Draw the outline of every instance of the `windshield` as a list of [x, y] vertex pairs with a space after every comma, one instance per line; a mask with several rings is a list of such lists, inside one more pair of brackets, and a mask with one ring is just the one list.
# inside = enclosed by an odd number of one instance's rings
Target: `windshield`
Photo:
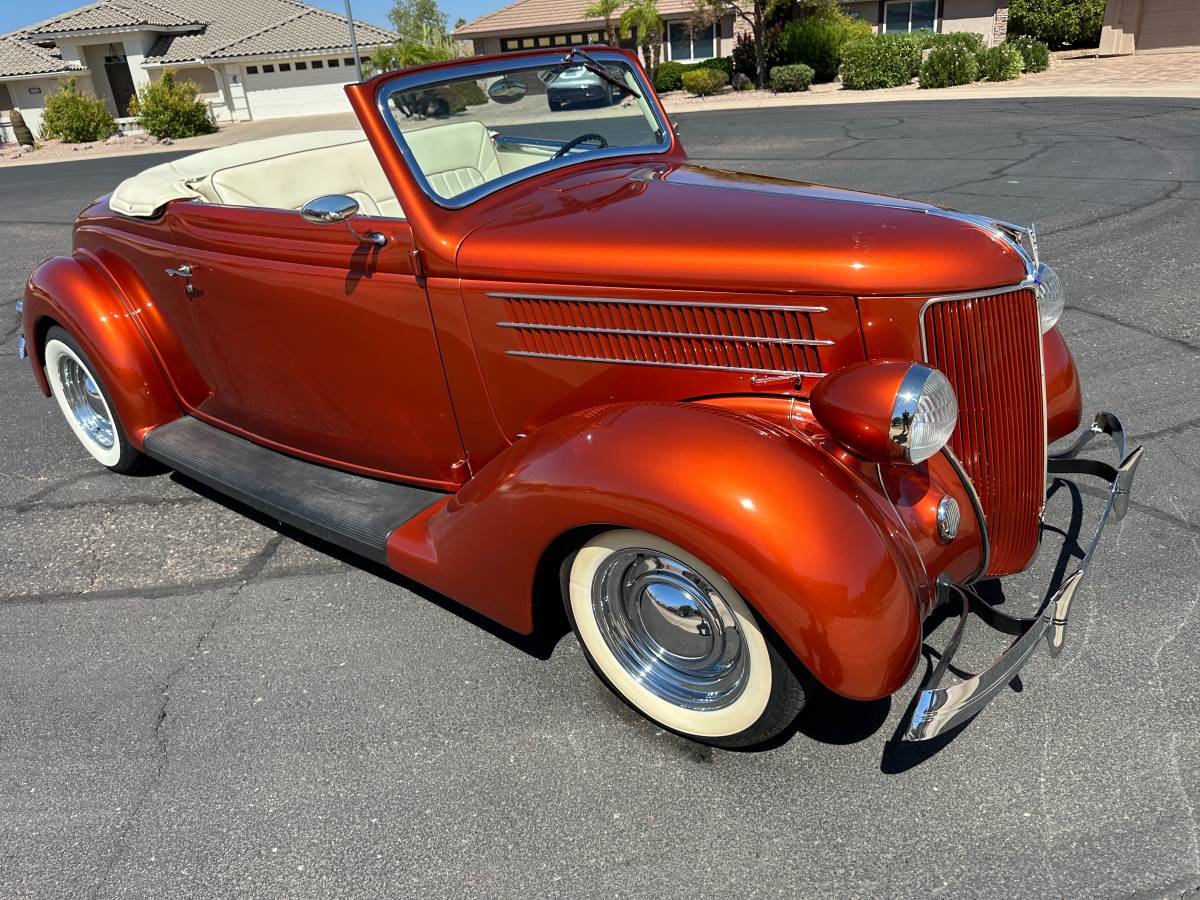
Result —
[[467, 77], [427, 80], [413, 88], [400, 81], [385, 100], [404, 154], [421, 175], [428, 193], [443, 205], [462, 206], [502, 186], [536, 173], [589, 158], [666, 150], [671, 141], [647, 96], [647, 89], [629, 63], [575, 51], [560, 57], [514, 60], [509, 68], [500, 61]]

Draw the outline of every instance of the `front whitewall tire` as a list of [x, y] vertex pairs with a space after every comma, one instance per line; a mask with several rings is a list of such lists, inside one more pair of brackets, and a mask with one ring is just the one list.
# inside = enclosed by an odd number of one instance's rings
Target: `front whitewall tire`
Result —
[[[745, 732], [758, 724], [772, 698], [773, 668], [766, 640], [753, 612], [731, 584], [710, 566], [686, 550], [653, 535], [637, 530], [616, 530], [601, 535], [588, 542], [575, 556], [569, 571], [568, 601], [578, 636], [595, 666], [621, 696], [652, 720], [676, 732], [702, 739], [728, 737]], [[713, 600], [729, 625], [734, 625], [739, 640], [740, 680], [735, 697], [712, 708], [693, 708], [665, 699], [660, 692], [648, 688], [645, 678], [633, 674], [630, 664], [619, 659], [612, 645], [612, 628], [600, 623], [594, 599], [598, 579], [614, 555], [641, 549], [681, 563], [698, 575], [720, 596]]]

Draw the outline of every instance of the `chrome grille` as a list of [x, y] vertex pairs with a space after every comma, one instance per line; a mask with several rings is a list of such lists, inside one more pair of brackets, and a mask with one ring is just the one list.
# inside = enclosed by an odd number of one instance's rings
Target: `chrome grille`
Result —
[[1000, 576], [1025, 568], [1037, 548], [1045, 488], [1046, 428], [1043, 385], [1040, 321], [1033, 290], [1017, 290], [981, 297], [933, 301], [925, 308], [922, 325], [927, 361], [945, 374], [958, 395], [959, 421], [949, 444], [976, 488], [985, 515], [991, 543], [991, 555], [985, 575]]

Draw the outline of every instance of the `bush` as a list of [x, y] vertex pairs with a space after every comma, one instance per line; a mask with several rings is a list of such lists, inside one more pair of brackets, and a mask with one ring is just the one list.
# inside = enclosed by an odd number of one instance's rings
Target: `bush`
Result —
[[117, 127], [104, 102], [96, 97], [85, 95], [79, 92], [76, 79], [72, 78], [64, 81], [57, 92], [47, 99], [43, 113], [41, 131], [43, 138], [61, 140], [66, 143], [82, 143], [102, 140], [116, 133]]
[[983, 37], [980, 33], [972, 32], [956, 32], [935, 34], [928, 32], [918, 32], [915, 34], [925, 38], [924, 48], [937, 48], [951, 46], [959, 46], [976, 55], [983, 50]]
[[682, 89], [682, 76], [688, 67], [681, 63], [673, 61], [661, 62], [655, 77], [655, 87], [658, 92], [664, 92]]
[[706, 69], [720, 71], [725, 74], [727, 81], [732, 78], [734, 71], [733, 61], [731, 57], [720, 57], [718, 58], [711, 58], [692, 64], [689, 68], [698, 69]]
[[1024, 60], [1018, 49], [1011, 44], [1003, 43], [996, 46], [982, 50], [977, 56], [977, 76], [978, 80], [995, 81], [1004, 81], [1018, 78], [1024, 69]]
[[941, 88], [975, 82], [978, 72], [977, 56], [961, 43], [949, 43], [932, 49], [920, 67], [919, 75], [921, 88]]
[[696, 96], [706, 96], [718, 93], [730, 82], [727, 75], [719, 69], [714, 69], [698, 67], [683, 74], [682, 79], [683, 88]]
[[1098, 47], [1104, 16], [1106, 0], [1011, 0], [1008, 29], [1010, 34], [1025, 35], [1041, 41], [1054, 48], [1071, 47]]
[[770, 70], [770, 87], [777, 92], [793, 92], [807, 90], [814, 80], [814, 69], [808, 65], [800, 64], [777, 66]]
[[35, 146], [35, 140], [22, 115], [18, 109], [14, 108], [9, 111], [10, 119], [10, 124], [13, 131], [16, 142], [19, 146]]
[[1023, 58], [1024, 72], [1033, 73], [1045, 71], [1050, 68], [1050, 55], [1048, 46], [1044, 43], [1033, 38], [1023, 35], [1008, 37], [1007, 43], [1016, 48]]
[[790, 23], [785, 27], [779, 40], [778, 55], [782, 65], [803, 64], [813, 68], [815, 82], [828, 82], [837, 77], [841, 58], [841, 49], [849, 40], [871, 36], [871, 25], [843, 14], [820, 14], [807, 17]]
[[[751, 33], [741, 33], [737, 38], [730, 60], [733, 72], [743, 74], [757, 82], [757, 66], [755, 44]], [[786, 64], [791, 61], [783, 59], [782, 48], [783, 29], [781, 25], [768, 26], [764, 39], [764, 56], [767, 74], [774, 66]]]
[[173, 72], [169, 69], [164, 71], [160, 81], [146, 85], [130, 105], [130, 112], [136, 115], [139, 123], [146, 132], [155, 137], [177, 139], [212, 133], [217, 130], [204, 103], [198, 97], [199, 89], [195, 84], [185, 81], [177, 82]]
[[893, 36], [884, 35], [850, 41], [841, 48], [842, 62], [840, 72], [844, 88], [852, 90], [867, 90], [901, 86], [910, 82], [919, 69], [921, 51], [917, 42], [911, 39], [909, 35]]

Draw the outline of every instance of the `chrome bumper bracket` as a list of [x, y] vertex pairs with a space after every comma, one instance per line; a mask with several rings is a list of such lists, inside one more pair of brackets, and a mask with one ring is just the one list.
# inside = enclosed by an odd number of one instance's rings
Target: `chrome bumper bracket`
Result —
[[[1086, 475], [1100, 478], [1109, 483], [1109, 492], [1098, 526], [1077, 567], [1031, 617], [1011, 616], [988, 603], [971, 588], [939, 580], [939, 591], [957, 593], [961, 602], [960, 620], [938, 663], [920, 689], [909, 725], [902, 737], [907, 741], [928, 740], [972, 718], [1011, 682], [1045, 636], [1052, 657], [1062, 652], [1071, 605], [1110, 517], [1119, 520], [1125, 515], [1136, 470], [1143, 453], [1141, 446], [1129, 453], [1123, 425], [1114, 414], [1103, 412], [1096, 415], [1093, 423], [1066, 450], [1048, 458], [1048, 472], [1057, 475]], [[996, 662], [979, 674], [947, 687], [939, 687], [958, 646], [971, 610], [993, 627], [1017, 637]], [[1098, 435], [1108, 435], [1117, 446], [1121, 462], [1116, 466], [1092, 459], [1078, 459], [1078, 455]]]

